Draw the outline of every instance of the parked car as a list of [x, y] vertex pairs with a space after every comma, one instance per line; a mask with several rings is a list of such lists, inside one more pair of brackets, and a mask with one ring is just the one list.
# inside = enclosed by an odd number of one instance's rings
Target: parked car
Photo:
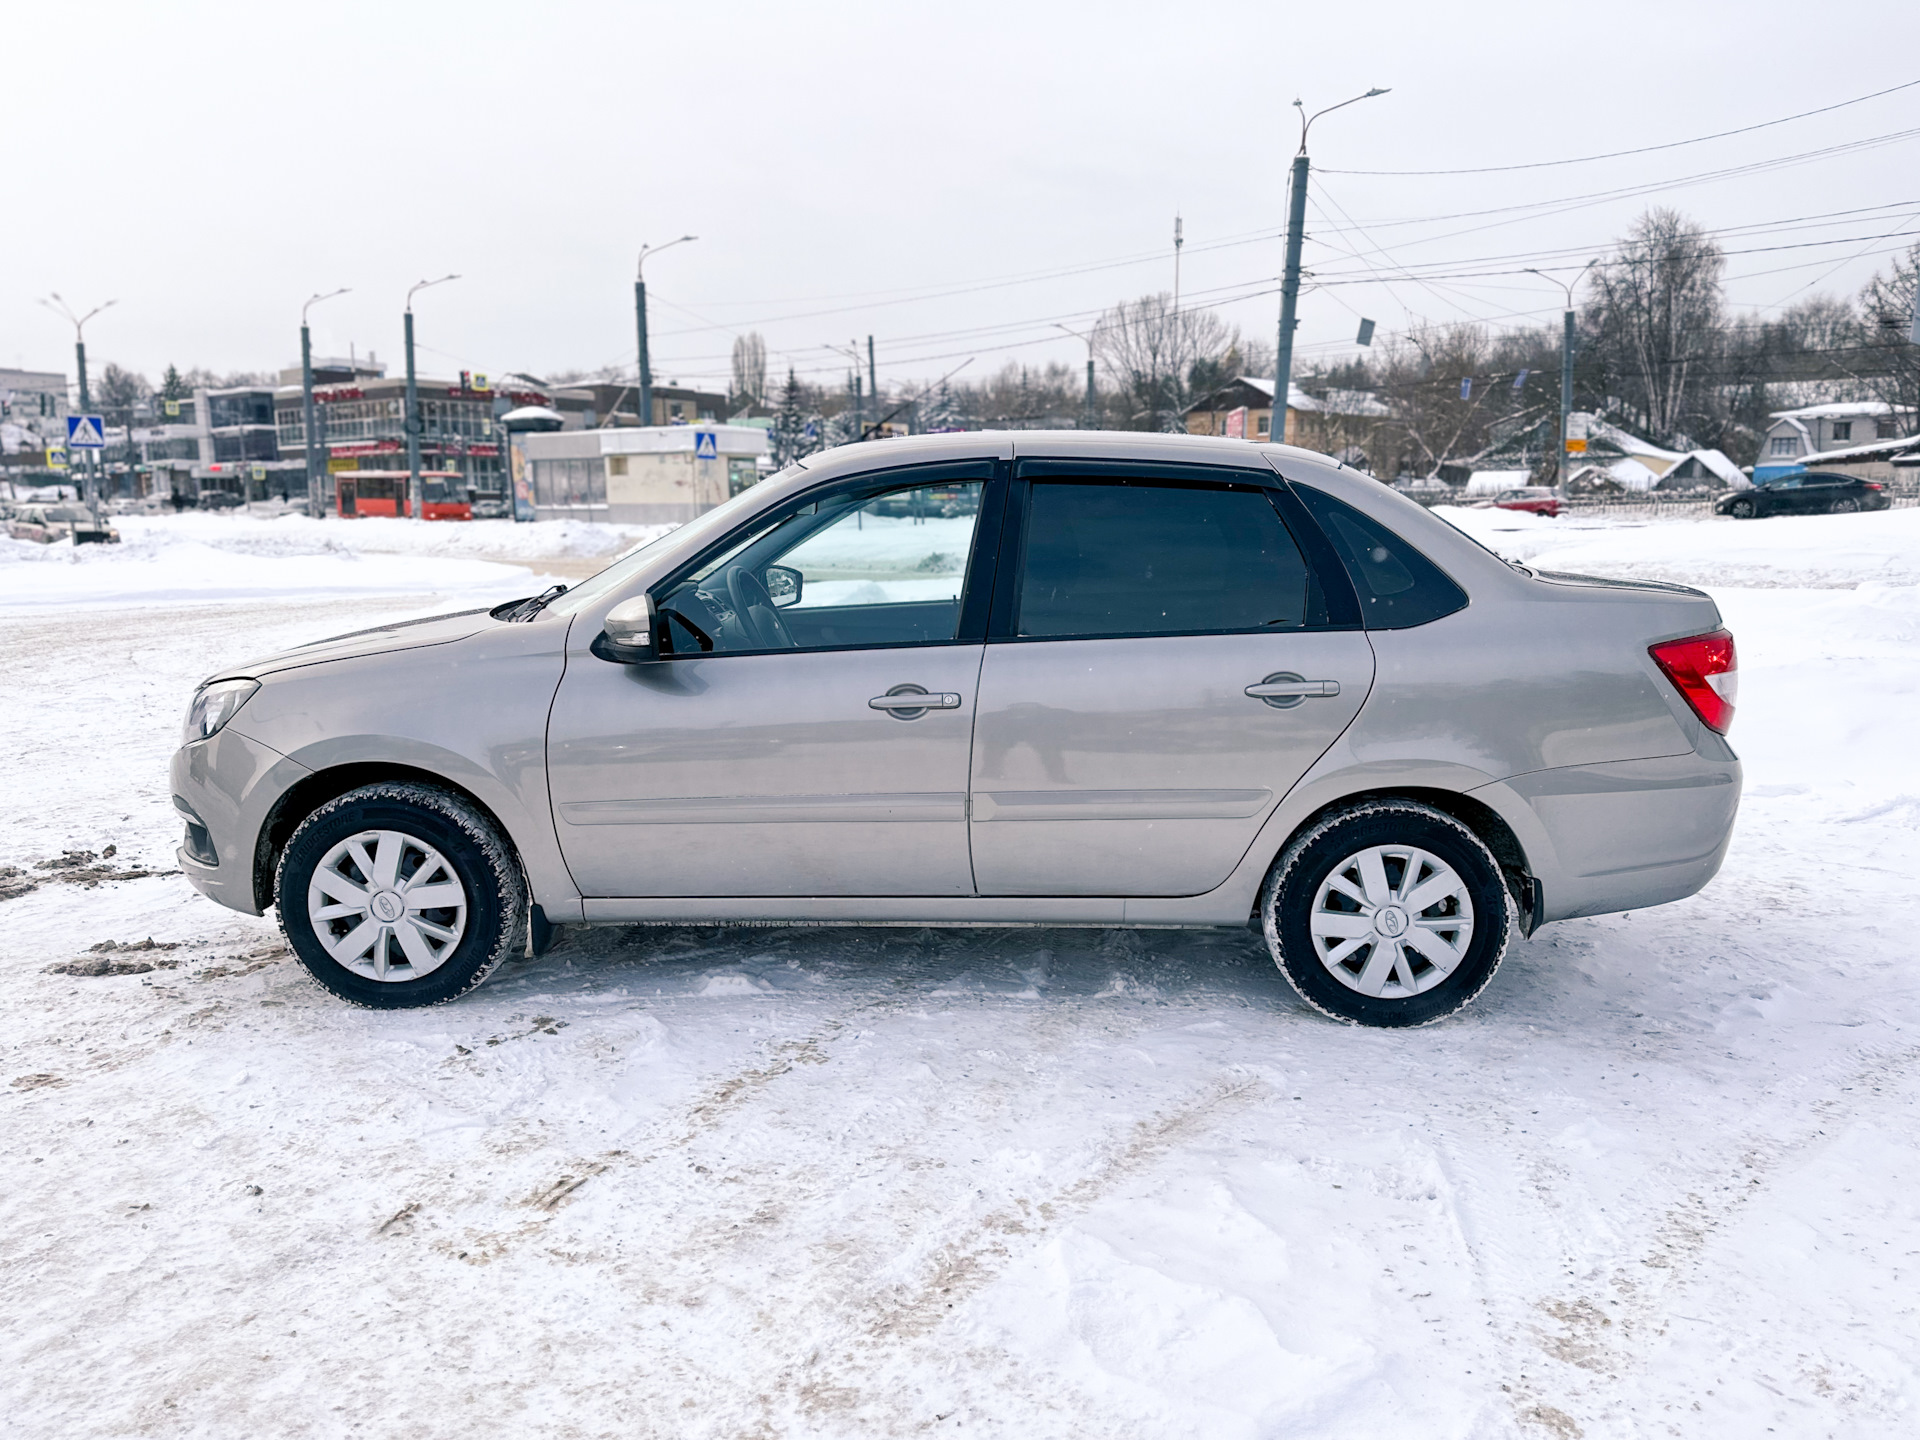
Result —
[[210, 488], [199, 490], [196, 499], [196, 504], [199, 509], [215, 510], [242, 507], [245, 503], [244, 498], [236, 492]]
[[1561, 511], [1561, 497], [1557, 491], [1544, 487], [1523, 487], [1501, 492], [1482, 504], [1491, 507], [1544, 515], [1557, 518]]
[[294, 953], [320, 983], [345, 1000], [385, 1009], [450, 1001], [563, 924], [775, 922], [1260, 928], [1281, 971], [1310, 1005], [1347, 1022], [1406, 1027], [1445, 1017], [1481, 993], [1516, 934], [1565, 918], [1646, 907], [1692, 895], [1717, 872], [1735, 816], [1742, 769], [1724, 737], [1733, 713], [1736, 654], [1712, 599], [1686, 587], [1533, 572], [1508, 564], [1406, 497], [1310, 452], [1219, 438], [1030, 432], [902, 439], [817, 454], [627, 555], [585, 582], [491, 609], [363, 630], [218, 671], [194, 693], [170, 785], [187, 830], [179, 863], [199, 891], [247, 914], [275, 907]]
[[1721, 497], [1714, 505], [1715, 513], [1745, 519], [1796, 513], [1848, 513], [1889, 508], [1890, 502], [1882, 485], [1850, 476], [1830, 473], [1806, 472], [1774, 478]]
[[96, 524], [88, 507], [78, 504], [36, 505], [19, 506], [7, 522], [7, 533], [13, 538], [48, 544], [69, 541], [74, 544], [103, 543], [120, 543], [118, 530], [103, 521]]

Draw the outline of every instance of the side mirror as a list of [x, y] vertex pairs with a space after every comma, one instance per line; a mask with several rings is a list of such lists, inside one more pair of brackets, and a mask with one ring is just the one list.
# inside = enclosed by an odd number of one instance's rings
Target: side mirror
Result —
[[795, 605], [800, 601], [803, 588], [803, 574], [795, 568], [774, 565], [767, 567], [764, 573], [764, 584], [771, 602], [775, 608], [785, 608]]
[[654, 635], [655, 613], [650, 596], [644, 594], [618, 603], [608, 612], [603, 623], [603, 632], [593, 649], [604, 658], [627, 665], [655, 659]]

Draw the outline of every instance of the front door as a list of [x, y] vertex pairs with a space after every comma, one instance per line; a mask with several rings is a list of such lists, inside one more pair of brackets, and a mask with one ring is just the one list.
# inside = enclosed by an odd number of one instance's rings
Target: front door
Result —
[[1373, 653], [1362, 630], [1330, 626], [1325, 592], [1265, 487], [1256, 481], [1188, 482], [1101, 474], [1043, 476], [1017, 487], [1009, 519], [1012, 592], [995, 597], [995, 633], [982, 669], [972, 772], [971, 823], [974, 870], [981, 894], [1165, 896], [1201, 894], [1225, 881], [1281, 798], [1353, 720], [1373, 680]]
[[989, 465], [877, 490], [872, 480], [767, 518], [749, 535], [730, 537], [685, 575], [654, 592], [672, 653], [643, 665], [618, 665], [572, 649], [550, 722], [549, 762], [555, 822], [567, 863], [582, 892], [590, 897], [951, 895], [972, 894], [965, 815], [968, 758], [982, 646], [960, 624]]

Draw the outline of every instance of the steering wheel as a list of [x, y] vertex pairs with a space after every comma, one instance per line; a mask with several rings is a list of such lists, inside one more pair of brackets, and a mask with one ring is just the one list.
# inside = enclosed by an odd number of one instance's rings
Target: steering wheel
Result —
[[762, 580], [744, 565], [734, 565], [727, 570], [725, 578], [728, 595], [741, 626], [754, 646], [761, 649], [796, 648], [796, 643], [785, 625]]

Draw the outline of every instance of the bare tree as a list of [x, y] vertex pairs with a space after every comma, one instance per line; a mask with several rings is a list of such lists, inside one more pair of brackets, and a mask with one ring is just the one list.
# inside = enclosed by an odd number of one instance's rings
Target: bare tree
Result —
[[1125, 427], [1148, 430], [1183, 430], [1180, 414], [1191, 396], [1193, 373], [1197, 364], [1218, 361], [1229, 353], [1239, 336], [1211, 310], [1174, 310], [1171, 295], [1163, 292], [1120, 304], [1103, 313], [1094, 334], [1094, 350], [1119, 388]]
[[766, 396], [766, 346], [763, 338], [757, 331], [735, 337], [732, 348], [732, 403], [738, 406], [762, 403]]
[[1903, 255], [1895, 257], [1891, 273], [1876, 275], [1861, 292], [1863, 369], [1873, 372], [1873, 389], [1900, 413], [1895, 422], [1920, 426], [1920, 344], [1911, 341], [1916, 314], [1920, 307], [1920, 243]]
[[152, 394], [151, 387], [143, 376], [109, 361], [93, 388], [93, 397], [108, 425], [126, 425], [132, 423], [135, 409]]
[[1682, 441], [1690, 428], [1713, 428], [1708, 397], [1713, 393], [1714, 363], [1723, 333], [1722, 293], [1723, 253], [1699, 225], [1669, 209], [1654, 209], [1638, 220], [1611, 260], [1593, 272], [1594, 300], [1589, 311], [1595, 353], [1605, 369], [1608, 388], [1631, 418], [1663, 444]]

